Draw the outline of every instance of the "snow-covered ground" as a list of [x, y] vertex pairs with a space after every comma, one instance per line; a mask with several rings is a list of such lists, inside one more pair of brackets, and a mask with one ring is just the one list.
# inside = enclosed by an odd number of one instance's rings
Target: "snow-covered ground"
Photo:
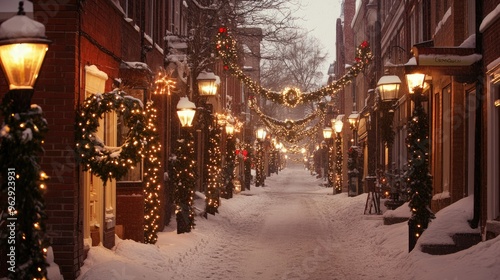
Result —
[[[112, 251], [99, 246], [91, 248], [79, 279], [246, 279], [416, 279], [458, 280], [463, 279], [500, 279], [500, 238], [484, 242], [458, 253], [442, 256], [428, 255], [416, 249], [408, 253], [408, 231], [407, 222], [388, 226], [383, 225], [382, 216], [363, 215], [367, 194], [349, 198], [345, 193], [332, 195], [332, 189], [320, 186], [321, 182], [298, 165], [289, 167], [281, 172], [266, 179], [266, 188], [252, 187], [251, 191], [245, 191], [228, 200], [223, 200], [218, 214], [207, 218], [197, 217], [195, 229], [190, 233], [176, 235], [175, 220], [160, 235], [156, 245], [141, 244], [130, 240], [118, 240]], [[466, 228], [462, 225], [471, 215], [472, 199], [466, 198], [439, 212], [420, 240], [447, 240], [447, 229]], [[391, 213], [408, 213], [405, 208]], [[201, 199], [196, 202], [202, 207], [203, 203]]]

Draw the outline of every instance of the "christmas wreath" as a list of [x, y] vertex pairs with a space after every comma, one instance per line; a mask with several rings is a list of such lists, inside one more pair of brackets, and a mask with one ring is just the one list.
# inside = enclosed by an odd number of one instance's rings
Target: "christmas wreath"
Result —
[[[76, 152], [77, 158], [83, 165], [83, 169], [90, 172], [102, 179], [104, 183], [111, 179], [118, 179], [125, 175], [129, 169], [136, 165], [140, 161], [143, 156], [143, 149], [146, 143], [145, 136], [147, 122], [145, 112], [141, 101], [131, 96], [126, 96], [124, 92], [117, 89], [111, 92], [100, 94], [94, 94], [87, 98], [77, 112], [76, 121]], [[103, 118], [104, 113], [115, 112], [123, 117], [124, 124], [128, 129], [125, 140], [121, 146], [115, 147], [108, 146], [96, 135], [99, 125], [99, 119]]]

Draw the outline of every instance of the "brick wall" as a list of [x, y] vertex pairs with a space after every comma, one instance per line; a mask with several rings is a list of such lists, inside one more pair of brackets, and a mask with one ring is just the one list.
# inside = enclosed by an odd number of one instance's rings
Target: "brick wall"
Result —
[[131, 239], [138, 242], [144, 242], [144, 199], [142, 194], [131, 194], [125, 195], [117, 195], [117, 209], [116, 225], [123, 225], [123, 239]]
[[49, 131], [46, 137], [44, 148], [45, 152], [42, 156], [42, 169], [51, 177], [45, 197], [48, 218], [47, 223], [47, 234], [54, 250], [55, 261], [60, 267], [61, 271], [66, 279], [75, 278], [81, 262], [80, 252], [83, 248], [81, 230], [81, 212], [79, 208], [79, 190], [78, 183], [79, 179], [73, 151], [74, 143], [74, 123], [75, 93], [77, 89], [78, 71], [75, 54], [78, 50], [76, 31], [78, 20], [77, 6], [76, 1], [66, 1], [59, 3], [57, 0], [53, 6], [45, 3], [35, 3], [35, 18], [46, 26], [46, 35], [53, 42], [50, 46], [39, 76], [32, 102], [41, 106], [48, 123]]

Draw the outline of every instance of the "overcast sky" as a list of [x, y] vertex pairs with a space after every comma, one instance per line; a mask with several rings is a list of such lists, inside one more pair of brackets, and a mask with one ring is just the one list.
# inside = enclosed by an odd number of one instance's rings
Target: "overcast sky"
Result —
[[335, 26], [336, 22], [340, 15], [341, 0], [300, 0], [304, 9], [297, 11], [304, 20], [302, 23], [303, 27], [311, 32], [311, 35], [319, 39], [324, 49], [324, 51], [328, 53], [327, 59], [325, 64], [322, 68], [322, 71], [326, 77], [329, 64], [333, 63], [335, 51], [335, 35], [336, 37]]

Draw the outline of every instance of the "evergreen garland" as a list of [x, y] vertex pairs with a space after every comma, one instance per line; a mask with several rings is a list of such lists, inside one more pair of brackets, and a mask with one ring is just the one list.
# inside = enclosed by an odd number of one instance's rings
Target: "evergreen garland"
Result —
[[429, 172], [429, 155], [428, 120], [427, 115], [420, 103], [421, 96], [414, 96], [415, 100], [415, 106], [412, 117], [408, 126], [407, 144], [408, 152], [408, 165], [407, 180], [410, 191], [409, 194], [410, 200], [409, 205], [412, 214], [409, 221], [415, 226], [414, 239], [418, 239], [427, 227], [431, 220], [435, 218], [434, 214], [430, 208], [432, 196], [432, 178]]
[[144, 200], [144, 242], [146, 243], [155, 244], [158, 238], [157, 233], [159, 229], [160, 209], [160, 196], [161, 187], [159, 174], [161, 169], [161, 148], [159, 136], [156, 128], [157, 116], [157, 111], [153, 106], [153, 102], [151, 101], [146, 104], [147, 125], [145, 135], [147, 142], [145, 149], [144, 176], [145, 185], [143, 190]]
[[335, 173], [336, 173], [335, 180], [335, 193], [341, 193], [342, 191], [343, 178], [342, 177], [343, 162], [342, 143], [342, 139], [339, 133], [335, 139], [336, 154]]
[[301, 93], [299, 89], [295, 88], [286, 88], [280, 92], [273, 91], [263, 88], [255, 81], [245, 74], [243, 70], [239, 67], [236, 42], [229, 33], [227, 27], [220, 27], [216, 39], [216, 52], [221, 59], [224, 65], [224, 69], [228, 71], [234, 76], [241, 80], [253, 93], [263, 96], [267, 99], [279, 104], [291, 107], [311, 102], [317, 102], [327, 95], [332, 95], [342, 89], [347, 85], [352, 82], [353, 78], [355, 77], [369, 65], [373, 59], [373, 55], [367, 41], [363, 41], [357, 48], [356, 53], [355, 62], [340, 79], [312, 92], [305, 93]]
[[218, 212], [218, 208], [220, 204], [220, 194], [222, 183], [222, 172], [221, 168], [222, 162], [222, 157], [220, 147], [220, 135], [221, 131], [217, 124], [209, 125], [208, 142], [209, 140], [207, 148], [209, 157], [206, 166], [207, 174], [206, 179], [206, 213], [214, 215]]
[[[116, 88], [114, 91], [101, 94], [94, 94], [87, 98], [78, 110], [76, 117], [76, 145], [75, 149], [77, 158], [83, 165], [83, 170], [88, 171], [97, 176], [106, 184], [108, 180], [121, 178], [143, 158], [143, 149], [146, 144], [144, 133], [146, 129], [146, 116], [141, 101], [130, 96], [126, 96], [124, 92]], [[129, 128], [126, 139], [120, 147], [109, 147], [96, 135], [99, 125], [99, 119], [103, 118], [105, 113], [109, 113], [113, 111], [123, 116], [125, 126]]]
[[38, 106], [33, 104], [27, 113], [12, 113], [12, 106], [5, 97], [0, 109], [3, 116], [3, 123], [0, 133], [0, 168], [2, 172], [0, 175], [2, 196], [6, 200], [2, 202], [1, 227], [0, 245], [7, 249], [7, 272], [9, 279], [45, 279], [47, 275], [47, 266], [46, 257], [48, 242], [45, 235], [46, 229], [45, 221], [47, 217], [45, 210], [45, 203], [43, 197], [46, 186], [44, 182], [49, 177], [40, 168], [39, 161], [36, 155], [43, 152], [42, 145], [44, 141], [44, 137], [48, 130], [46, 121], [42, 116], [42, 109]]
[[177, 233], [179, 234], [189, 232], [194, 228], [195, 224], [193, 204], [194, 194], [196, 183], [196, 171], [195, 148], [194, 139], [191, 133], [186, 131], [186, 128], [183, 128], [183, 134], [182, 138], [177, 140], [177, 146], [174, 154], [170, 159], [171, 163], [169, 166], [169, 177], [171, 178], [174, 189], [173, 194], [173, 200], [175, 204], [175, 210], [177, 225]]
[[224, 194], [225, 198], [232, 198], [233, 194], [234, 185], [233, 184], [234, 175], [234, 171], [236, 163], [236, 141], [234, 137], [228, 135], [227, 140], [226, 151], [225, 155], [224, 178], [224, 183], [225, 187]]

